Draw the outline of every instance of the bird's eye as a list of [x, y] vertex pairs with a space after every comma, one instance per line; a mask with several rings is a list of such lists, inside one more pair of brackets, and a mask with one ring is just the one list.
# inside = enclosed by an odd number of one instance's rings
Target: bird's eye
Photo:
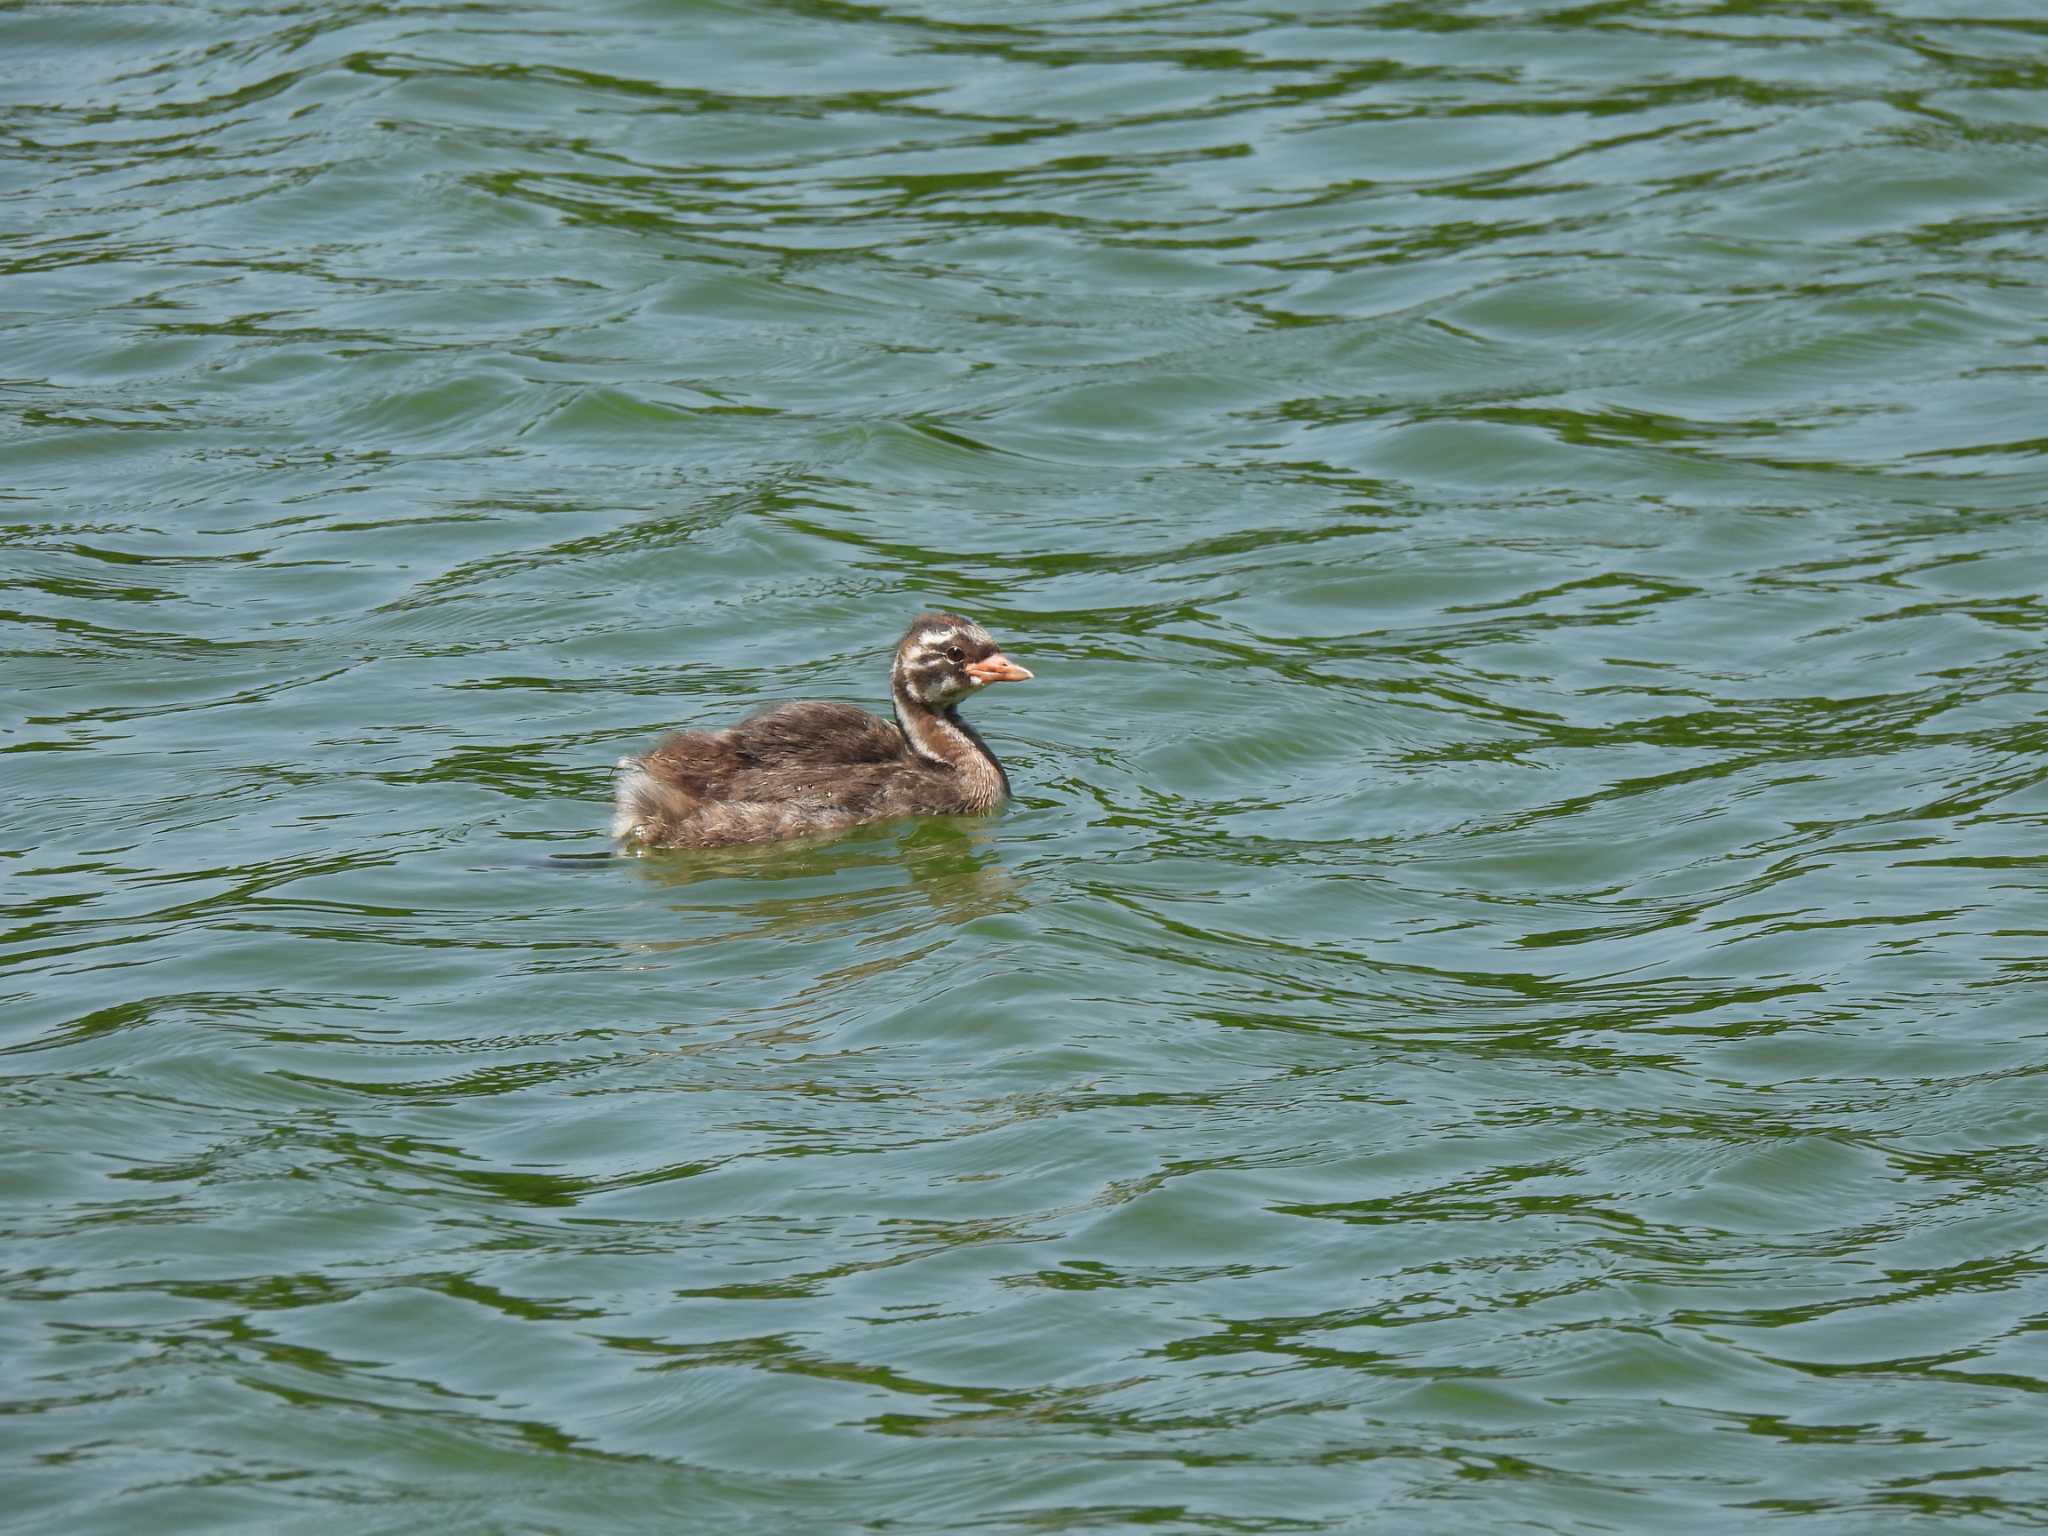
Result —
[[965, 653], [959, 645], [948, 646], [946, 653], [949, 660], [955, 663], [962, 662]]

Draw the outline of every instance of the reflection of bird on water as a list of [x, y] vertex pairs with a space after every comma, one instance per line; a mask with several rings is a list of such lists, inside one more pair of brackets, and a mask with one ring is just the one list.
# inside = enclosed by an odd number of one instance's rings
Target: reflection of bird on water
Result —
[[909, 815], [969, 814], [991, 810], [1008, 794], [1008, 780], [991, 750], [957, 714], [957, 705], [987, 683], [1028, 680], [1033, 674], [1008, 660], [986, 630], [956, 614], [926, 613], [915, 619], [896, 650], [891, 672], [893, 724], [848, 704], [804, 700], [770, 707], [727, 729], [671, 734], [641, 757], [620, 760], [612, 833], [627, 848], [708, 847], [781, 840]]
[[[1000, 911], [1024, 908], [1022, 881], [998, 862], [985, 831], [938, 821], [901, 832], [834, 841], [796, 851], [747, 846], [716, 850], [688, 860], [648, 860], [636, 866], [647, 879], [680, 892], [729, 880], [748, 882], [739, 901], [721, 886], [716, 911], [751, 921], [747, 932], [795, 937], [815, 936], [846, 924], [858, 924], [877, 940], [893, 936], [888, 924], [897, 913], [908, 921], [897, 937], [930, 925], [919, 904], [947, 923], [959, 924]], [[727, 922], [711, 935], [650, 945], [663, 950], [729, 942], [733, 930]], [[908, 885], [881, 876], [889, 865], [901, 866]]]

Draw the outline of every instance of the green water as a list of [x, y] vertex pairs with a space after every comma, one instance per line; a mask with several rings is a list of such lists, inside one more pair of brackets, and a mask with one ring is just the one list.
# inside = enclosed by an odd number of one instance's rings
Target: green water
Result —
[[[2030, 0], [1325, 6], [980, 0], [263, 6], [0, 4], [0, 1174], [0, 1528], [29, 1532], [1892, 1532], [2048, 1526], [2048, 655], [2048, 21]], [[814, 846], [620, 860], [604, 844], [608, 764], [660, 732], [795, 696], [883, 703], [885, 653], [912, 612], [938, 603], [981, 619], [1038, 679], [974, 703], [1018, 795], [996, 820], [886, 826]]]

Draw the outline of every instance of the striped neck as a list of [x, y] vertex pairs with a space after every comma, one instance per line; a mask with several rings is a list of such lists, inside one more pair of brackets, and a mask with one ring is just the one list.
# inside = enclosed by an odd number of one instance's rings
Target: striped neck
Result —
[[1008, 794], [1007, 777], [998, 761], [975, 731], [962, 720], [953, 709], [935, 710], [911, 698], [900, 683], [891, 689], [895, 717], [911, 753], [930, 766], [953, 771], [961, 775], [963, 793], [976, 802], [992, 807]]

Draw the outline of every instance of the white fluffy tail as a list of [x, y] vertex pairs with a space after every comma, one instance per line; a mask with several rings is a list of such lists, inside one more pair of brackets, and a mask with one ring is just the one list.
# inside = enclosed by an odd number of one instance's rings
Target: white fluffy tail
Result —
[[610, 829], [612, 838], [621, 843], [642, 841], [645, 837], [651, 824], [660, 813], [661, 790], [638, 757], [628, 756], [620, 758], [615, 766], [614, 793], [614, 809]]

